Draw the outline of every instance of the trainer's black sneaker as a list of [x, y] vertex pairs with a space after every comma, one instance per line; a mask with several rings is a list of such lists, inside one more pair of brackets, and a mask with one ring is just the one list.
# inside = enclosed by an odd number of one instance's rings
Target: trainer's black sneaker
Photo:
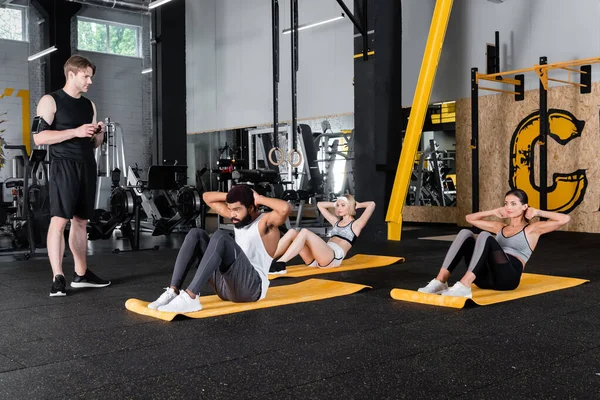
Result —
[[53, 282], [50, 293], [50, 297], [53, 297], [66, 296], [66, 280], [64, 276], [62, 275], [56, 275]]
[[105, 287], [111, 284], [111, 282], [107, 280], [102, 279], [97, 276], [88, 268], [83, 276], [79, 276], [75, 271], [73, 274], [73, 279], [71, 283], [71, 287], [79, 288], [86, 287], [95, 287], [93, 288]]
[[286, 274], [287, 272], [286, 267], [286, 263], [284, 262], [278, 262], [274, 260], [273, 259], [269, 272], [269, 274], [275, 274], [279, 275]]

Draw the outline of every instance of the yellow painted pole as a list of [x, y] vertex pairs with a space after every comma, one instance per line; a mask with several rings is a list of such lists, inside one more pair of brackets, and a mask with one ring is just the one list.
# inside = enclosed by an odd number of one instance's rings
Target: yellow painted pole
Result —
[[19, 90], [17, 93], [17, 97], [20, 97], [22, 102], [22, 132], [23, 144], [26, 146], [27, 154], [31, 154], [31, 143], [30, 120], [30, 101], [29, 90]]
[[406, 133], [402, 147], [402, 151], [395, 178], [386, 218], [388, 225], [388, 240], [400, 240], [402, 224], [402, 214], [413, 168], [414, 161], [419, 142], [435, 76], [452, 7], [453, 0], [437, 0], [432, 19], [429, 33], [414, 97]]

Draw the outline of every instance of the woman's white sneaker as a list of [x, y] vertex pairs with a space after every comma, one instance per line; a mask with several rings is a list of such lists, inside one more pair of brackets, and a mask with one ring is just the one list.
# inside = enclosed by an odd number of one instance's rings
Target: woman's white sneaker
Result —
[[424, 293], [435, 294], [440, 294], [445, 291], [449, 289], [447, 283], [443, 283], [436, 279], [434, 279], [429, 282], [427, 286], [418, 289], [418, 292]]
[[168, 287], [170, 288], [166, 288], [165, 292], [161, 294], [161, 296], [156, 300], [148, 305], [148, 308], [153, 309], [157, 309], [161, 306], [167, 305], [168, 304], [174, 299], [178, 296], [176, 292], [172, 288]]
[[472, 298], [472, 291], [470, 287], [468, 287], [464, 286], [460, 281], [454, 284], [451, 288], [445, 291], [440, 295], [444, 296], [448, 296], [459, 297]]

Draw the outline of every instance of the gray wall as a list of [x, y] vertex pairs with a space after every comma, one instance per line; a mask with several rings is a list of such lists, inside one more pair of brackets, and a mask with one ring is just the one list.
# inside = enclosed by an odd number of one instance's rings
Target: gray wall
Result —
[[[187, 34], [187, 81], [188, 133], [194, 133], [268, 124], [273, 121], [272, 112], [271, 6], [269, 1], [259, 0], [188, 0], [186, 4], [187, 14], [186, 24]], [[299, 37], [300, 68], [298, 74], [298, 119], [353, 112], [353, 27], [348, 18], [300, 32]], [[280, 120], [291, 120], [290, 35], [280, 34]], [[336, 1], [302, 0], [299, 7], [299, 24], [317, 22], [340, 15], [341, 11]], [[289, 1], [280, 1], [280, 30], [290, 27]]]
[[[435, 0], [402, 0], [402, 106], [410, 106], [412, 103], [415, 89], [426, 43], [435, 2]], [[458, 1], [453, 2], [456, 5]]]
[[[501, 5], [483, 0], [459, 0], [454, 4], [430, 102], [447, 101], [470, 97], [470, 69], [477, 66], [481, 72], [485, 72], [485, 43], [494, 43], [494, 31], [500, 31], [501, 71], [531, 67], [538, 62], [540, 56], [547, 56], [550, 63], [598, 56], [600, 48], [600, 38], [598, 27], [600, 16], [600, 3], [596, 0], [578, 0], [574, 2], [559, 0], [505, 0]], [[403, 106], [411, 106], [435, 2], [434, 0], [403, 0], [403, 89], [402, 100]], [[529, 72], [526, 76], [526, 89], [535, 89], [539, 87], [537, 76]], [[553, 71], [550, 76], [566, 80], [567, 72]], [[593, 71], [597, 73], [600, 69], [596, 65]]]

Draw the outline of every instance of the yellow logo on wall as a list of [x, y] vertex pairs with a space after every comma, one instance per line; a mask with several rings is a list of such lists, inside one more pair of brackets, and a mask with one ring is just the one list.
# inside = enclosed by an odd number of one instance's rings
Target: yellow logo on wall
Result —
[[[540, 200], [539, 186], [535, 184], [534, 175], [534, 146], [540, 139], [540, 123], [539, 110], [522, 119], [511, 138], [510, 153], [510, 161], [509, 184], [512, 190], [518, 188], [524, 190], [529, 198], [529, 203], [532, 207], [539, 208]], [[554, 173], [553, 178], [553, 184], [547, 188], [547, 210], [557, 212], [568, 213], [573, 210], [583, 201], [588, 182], [584, 168], [571, 173]], [[575, 138], [580, 137], [585, 125], [585, 121], [579, 120], [568, 111], [557, 109], [548, 109], [549, 129], [548, 137], [553, 139], [558, 143], [564, 146]]]

